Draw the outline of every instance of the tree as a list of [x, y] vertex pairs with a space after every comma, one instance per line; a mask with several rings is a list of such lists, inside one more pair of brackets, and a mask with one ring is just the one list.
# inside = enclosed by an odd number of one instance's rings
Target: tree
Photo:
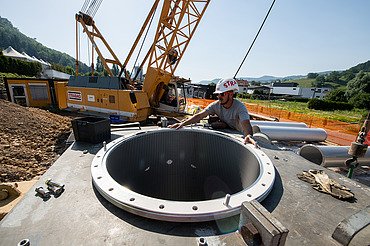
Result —
[[38, 77], [42, 70], [41, 64], [36, 62], [30, 62], [19, 60], [4, 56], [0, 56], [0, 72], [11, 73], [16, 73], [20, 75], [24, 75], [34, 77]]
[[346, 95], [349, 98], [351, 98], [357, 95], [364, 93], [370, 93], [370, 74], [363, 71], [360, 71], [356, 76], [355, 78], [348, 82], [347, 86]]
[[254, 86], [260, 86], [261, 84], [261, 82], [257, 81], [251, 81], [250, 84]]
[[120, 72], [117, 64], [113, 64], [112, 68], [112, 72], [114, 76], [118, 76], [119, 72]]
[[320, 75], [317, 73], [308, 73], [307, 76], [308, 79], [314, 79], [318, 77]]
[[350, 69], [343, 72], [342, 73], [341, 80], [345, 81], [346, 83], [354, 78], [355, 78], [356, 74], [356, 73], [351, 72], [350, 70]]
[[340, 81], [340, 76], [341, 76], [339, 72], [338, 71], [334, 71], [332, 72], [328, 75], [326, 76], [325, 80], [328, 81], [336, 83], [339, 83]]
[[74, 75], [75, 73], [74, 69], [70, 66], [66, 66], [65, 70], [67, 74]]
[[97, 58], [96, 67], [95, 71], [99, 73], [103, 72], [104, 68], [103, 67], [102, 60], [101, 62], [99, 55]]
[[364, 109], [370, 110], [370, 93], [363, 93], [355, 95], [351, 98], [350, 97], [349, 103], [353, 105], [354, 107]]
[[346, 89], [344, 88], [340, 88], [330, 91], [327, 95], [326, 93], [325, 100], [340, 102], [347, 102], [347, 97], [345, 95]]
[[316, 77], [315, 81], [312, 82], [312, 86], [315, 87], [321, 88], [322, 87], [325, 85], [325, 77], [324, 75], [320, 75]]
[[[20, 52], [26, 52], [28, 55], [38, 57], [36, 58], [42, 59], [50, 63], [58, 63], [63, 66], [68, 66], [75, 67], [75, 59], [65, 53], [60, 52], [49, 48], [43, 45], [32, 38], [28, 37], [20, 32], [19, 30], [12, 25], [12, 23], [5, 18], [0, 17], [0, 47], [5, 49], [9, 46], [11, 46], [15, 49]], [[78, 71], [83, 72], [87, 72], [89, 69], [86, 64], [82, 63], [81, 64]]]

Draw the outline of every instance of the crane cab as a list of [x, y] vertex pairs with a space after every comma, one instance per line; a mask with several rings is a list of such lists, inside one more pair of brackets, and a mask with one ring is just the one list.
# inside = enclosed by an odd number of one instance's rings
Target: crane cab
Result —
[[157, 114], [159, 114], [167, 116], [178, 116], [183, 114], [185, 115], [186, 114], [185, 110], [186, 106], [186, 96], [184, 83], [189, 82], [191, 81], [189, 80], [179, 80], [176, 82], [172, 82], [167, 85], [163, 88], [164, 92], [161, 97], [159, 101], [159, 106], [160, 107], [156, 108]]

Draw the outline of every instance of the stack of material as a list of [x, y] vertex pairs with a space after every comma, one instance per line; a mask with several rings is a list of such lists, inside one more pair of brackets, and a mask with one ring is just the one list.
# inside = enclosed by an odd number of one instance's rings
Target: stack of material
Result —
[[254, 133], [263, 133], [269, 137], [273, 141], [284, 141], [307, 142], [322, 142], [326, 140], [327, 134], [325, 130], [320, 128], [308, 128], [305, 123], [301, 123], [293, 122], [295, 123], [285, 122], [273, 122], [255, 121], [251, 121], [252, 127]]

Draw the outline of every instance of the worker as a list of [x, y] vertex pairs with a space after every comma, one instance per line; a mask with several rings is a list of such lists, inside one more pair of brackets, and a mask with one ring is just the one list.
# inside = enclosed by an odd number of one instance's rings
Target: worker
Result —
[[218, 95], [217, 96], [218, 100], [208, 105], [205, 109], [198, 113], [194, 115], [190, 118], [182, 122], [174, 124], [169, 126], [171, 128], [179, 129], [187, 125], [199, 122], [202, 119], [209, 115], [216, 114], [219, 118], [223, 124], [225, 124], [231, 128], [235, 129], [243, 133], [244, 137], [244, 143], [253, 143], [256, 147], [256, 143], [252, 137], [253, 133], [251, 124], [250, 123], [250, 117], [247, 109], [243, 103], [236, 99], [234, 99], [234, 93], [237, 93], [239, 90], [238, 85], [235, 79], [221, 79], [217, 84], [214, 94]]

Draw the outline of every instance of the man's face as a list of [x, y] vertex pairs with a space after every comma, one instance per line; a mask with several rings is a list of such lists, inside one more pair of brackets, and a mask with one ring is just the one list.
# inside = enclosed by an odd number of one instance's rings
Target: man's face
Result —
[[218, 94], [217, 93], [217, 97], [220, 102], [221, 106], [222, 105], [226, 104], [229, 100], [229, 99], [231, 92], [229, 91], [225, 92], [222, 93]]

